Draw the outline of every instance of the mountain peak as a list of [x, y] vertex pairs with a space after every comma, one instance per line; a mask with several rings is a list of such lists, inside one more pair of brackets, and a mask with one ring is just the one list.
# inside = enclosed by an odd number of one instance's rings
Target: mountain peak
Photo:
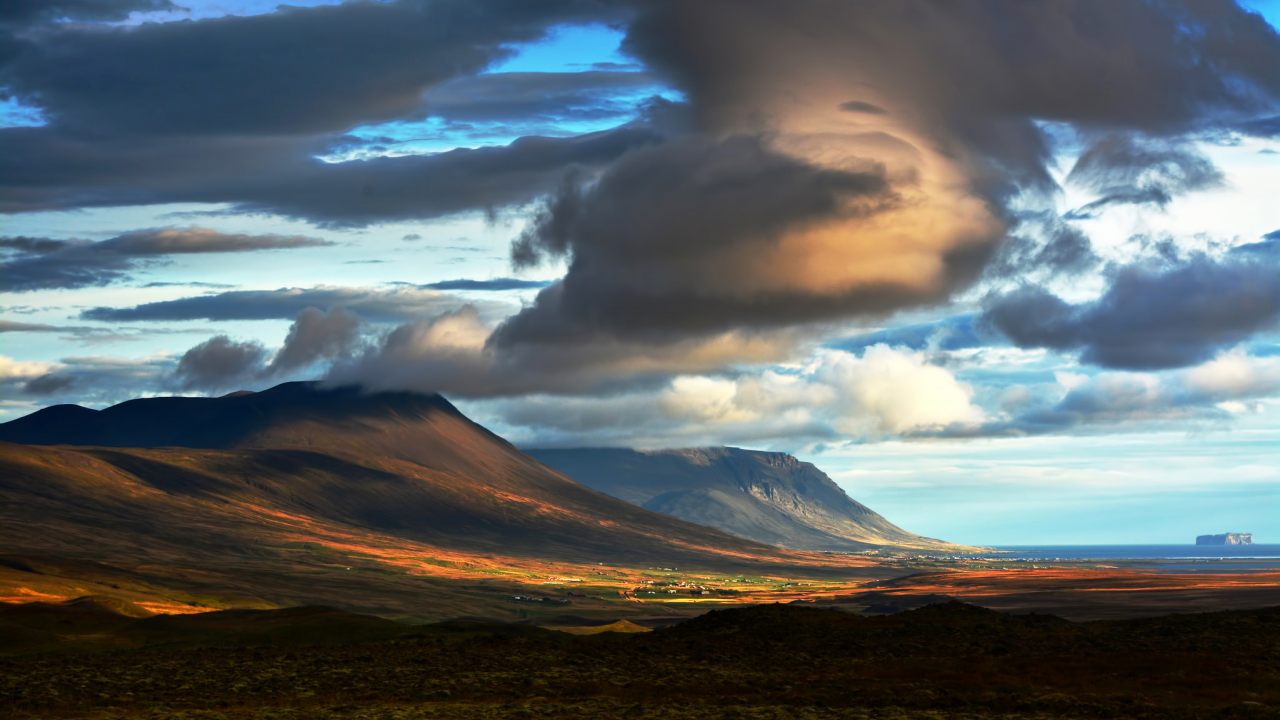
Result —
[[0, 440], [35, 445], [81, 445], [143, 448], [173, 446], [213, 449], [233, 448], [282, 441], [281, 435], [289, 435], [288, 429], [304, 422], [316, 433], [326, 427], [349, 430], [352, 422], [424, 417], [436, 412], [459, 416], [457, 409], [440, 395], [406, 392], [365, 393], [359, 386], [326, 387], [317, 382], [288, 382], [260, 392], [241, 391], [218, 397], [162, 397], [135, 399], [98, 411], [73, 405], [58, 405], [0, 425]]

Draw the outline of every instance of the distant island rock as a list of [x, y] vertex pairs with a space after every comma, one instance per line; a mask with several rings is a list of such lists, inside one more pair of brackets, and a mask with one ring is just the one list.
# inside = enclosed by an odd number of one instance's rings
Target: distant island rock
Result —
[[1196, 538], [1196, 545], [1253, 545], [1253, 537], [1251, 533], [1225, 533], [1214, 535], [1201, 535]]

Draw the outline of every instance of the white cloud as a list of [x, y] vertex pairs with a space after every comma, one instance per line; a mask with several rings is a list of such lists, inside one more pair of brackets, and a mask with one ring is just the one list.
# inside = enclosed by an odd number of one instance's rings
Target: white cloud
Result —
[[920, 430], [939, 430], [955, 424], [978, 424], [984, 419], [983, 412], [972, 403], [973, 391], [968, 385], [960, 382], [946, 369], [926, 364], [924, 354], [878, 345], [867, 349], [861, 358], [844, 352], [832, 357], [819, 372], [819, 380], [836, 389], [840, 398], [840, 409], [835, 426], [845, 434], [860, 436], [883, 434], [898, 435]]
[[13, 382], [33, 379], [62, 369], [66, 367], [59, 363], [40, 361], [19, 361], [7, 356], [0, 355], [0, 382]]
[[1223, 354], [1211, 361], [1183, 372], [1183, 383], [1188, 391], [1209, 397], [1223, 399], [1272, 395], [1280, 392], [1280, 358], [1252, 358], [1237, 350]]
[[[945, 369], [925, 363], [925, 353], [874, 345], [859, 356], [845, 351], [822, 350], [814, 363], [788, 372], [772, 369], [750, 371], [734, 376], [678, 375], [662, 388], [594, 398], [525, 398], [474, 403], [467, 406], [520, 441], [532, 445], [615, 444], [650, 447], [730, 443], [795, 447], [808, 443], [875, 440], [937, 430], [957, 424], [981, 424], [986, 417], [972, 401], [973, 391]], [[602, 420], [612, 416], [626, 416], [631, 422], [620, 424]]]

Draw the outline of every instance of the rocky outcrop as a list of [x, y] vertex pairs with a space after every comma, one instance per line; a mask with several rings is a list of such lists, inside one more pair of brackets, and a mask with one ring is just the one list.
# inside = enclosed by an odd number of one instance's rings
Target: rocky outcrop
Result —
[[1253, 537], [1251, 533], [1225, 533], [1216, 535], [1201, 535], [1196, 538], [1196, 545], [1253, 545]]

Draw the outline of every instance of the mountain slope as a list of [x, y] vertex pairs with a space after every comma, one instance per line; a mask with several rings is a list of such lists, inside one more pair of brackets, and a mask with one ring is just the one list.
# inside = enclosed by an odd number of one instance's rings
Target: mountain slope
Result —
[[[158, 398], [133, 401], [100, 411], [57, 406], [1, 426], [0, 461], [0, 546], [6, 553], [106, 563], [195, 588], [232, 587], [246, 603], [289, 604], [327, 603], [367, 612], [382, 612], [389, 593], [409, 600], [429, 589], [423, 576], [491, 566], [501, 575], [540, 582], [556, 563], [735, 568], [802, 565], [815, 560], [641, 508], [590, 489], [543, 465], [468, 419], [441, 397], [406, 393], [361, 394], [351, 389], [328, 390], [294, 382], [259, 393], [213, 398]], [[460, 607], [439, 616], [473, 614]]]
[[706, 547], [713, 553], [769, 553], [769, 549], [715, 531], [642, 510], [587, 488], [542, 465], [467, 418], [440, 396], [405, 393], [361, 394], [352, 389], [322, 390], [305, 383], [289, 383], [263, 392], [223, 398], [158, 398], [129, 401], [86, 417], [80, 413], [64, 439], [61, 421], [67, 410], [54, 408], [0, 426], [0, 441], [24, 440], [29, 444], [97, 444], [83, 449], [5, 448], [0, 489], [16, 494], [39, 486], [46, 500], [56, 487], [67, 505], [118, 499], [117, 517], [152, 513], [151, 506], [182, 502], [246, 505], [403, 536], [443, 547], [496, 550], [532, 557], [587, 559], [606, 556], [634, 561], [672, 561], [672, 554], [690, 559]]
[[929, 548], [945, 547], [944, 543], [903, 530], [849, 496], [818, 468], [784, 453], [763, 452], [721, 447], [641, 452], [616, 448], [602, 448], [527, 450], [528, 454], [587, 486], [645, 508], [726, 531], [745, 538], [789, 548], [830, 551], [861, 550], [883, 545]]

